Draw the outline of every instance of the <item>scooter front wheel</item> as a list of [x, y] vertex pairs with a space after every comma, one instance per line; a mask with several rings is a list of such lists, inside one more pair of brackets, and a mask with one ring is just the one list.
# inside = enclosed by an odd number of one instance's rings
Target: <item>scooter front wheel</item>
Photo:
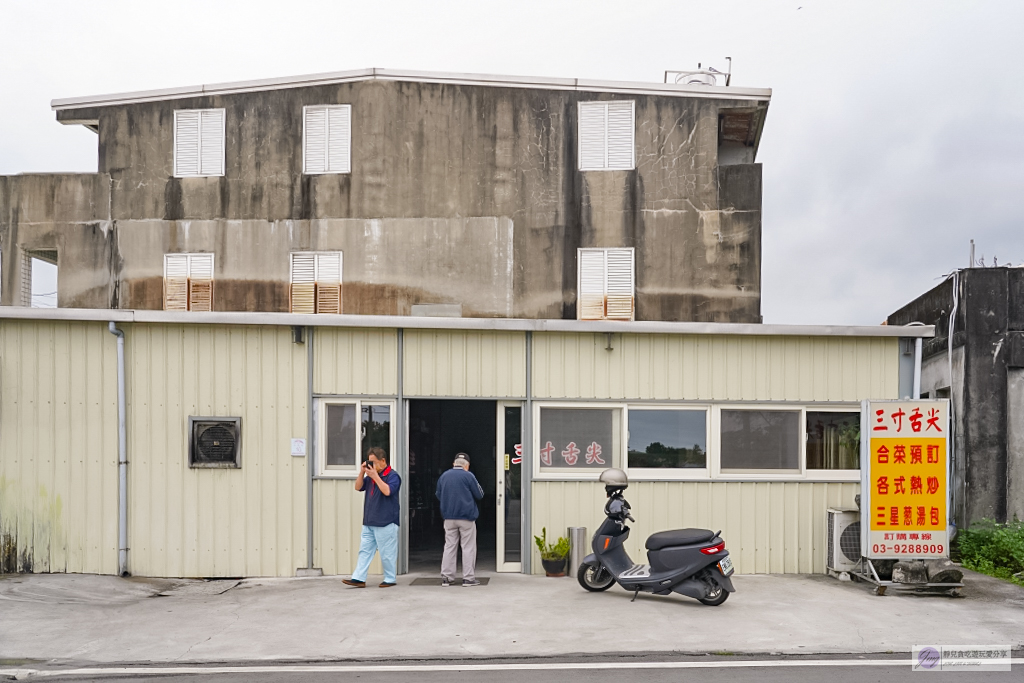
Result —
[[577, 573], [578, 583], [585, 589], [592, 592], [598, 592], [607, 590], [614, 585], [615, 579], [611, 572], [602, 565], [581, 564]]

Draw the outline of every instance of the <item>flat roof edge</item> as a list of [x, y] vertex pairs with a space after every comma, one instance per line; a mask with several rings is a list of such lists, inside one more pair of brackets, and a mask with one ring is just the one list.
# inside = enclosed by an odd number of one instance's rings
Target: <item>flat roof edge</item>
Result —
[[258, 91], [327, 85], [366, 80], [382, 80], [506, 87], [659, 95], [767, 102], [771, 100], [772, 89], [716, 86], [681, 86], [673, 84], [479, 74], [452, 73], [371, 68], [367, 69], [322, 73], [300, 76], [241, 81], [78, 97], [52, 99], [51, 110], [60, 111], [91, 107], [108, 106], [216, 95], [224, 95]]
[[935, 327], [926, 325], [890, 326], [794, 325], [650, 321], [626, 322], [541, 319], [460, 318], [362, 315], [314, 315], [283, 313], [218, 312], [204, 313], [143, 310], [85, 309], [47, 309], [1, 306], [0, 320], [34, 320], [170, 324], [198, 324], [292, 326], [411, 329], [639, 334], [665, 334], [818, 337], [926, 338], [935, 337]]

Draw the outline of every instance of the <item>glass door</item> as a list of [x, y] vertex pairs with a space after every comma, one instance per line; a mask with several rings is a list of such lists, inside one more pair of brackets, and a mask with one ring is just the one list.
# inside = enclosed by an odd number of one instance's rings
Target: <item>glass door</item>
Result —
[[500, 572], [521, 572], [522, 515], [522, 403], [497, 403], [497, 437], [496, 498], [497, 556], [496, 569]]

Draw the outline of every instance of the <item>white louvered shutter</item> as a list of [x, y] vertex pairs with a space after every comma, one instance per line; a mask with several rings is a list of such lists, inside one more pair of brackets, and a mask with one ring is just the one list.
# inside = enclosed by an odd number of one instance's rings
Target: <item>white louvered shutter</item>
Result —
[[316, 255], [316, 313], [324, 313], [341, 314], [341, 293], [342, 255], [339, 251], [332, 253], [321, 253]]
[[188, 311], [188, 254], [167, 254], [165, 258], [164, 287], [164, 309], [171, 311]]
[[580, 170], [599, 170], [605, 168], [606, 156], [605, 134], [606, 124], [606, 108], [603, 102], [584, 102], [579, 104], [578, 111], [578, 131], [579, 165]]
[[316, 254], [311, 252], [292, 253], [291, 274], [290, 310], [294, 313], [303, 313], [310, 314], [315, 313], [316, 267]]
[[635, 129], [634, 116], [634, 101], [616, 101], [607, 103], [607, 125], [606, 130], [607, 168], [611, 170], [628, 170], [634, 168], [634, 133]]
[[607, 249], [606, 254], [606, 282], [605, 286], [606, 300], [605, 317], [611, 320], [632, 320], [634, 312], [634, 253], [632, 249]]
[[338, 173], [349, 173], [351, 169], [351, 105], [346, 105], [308, 106], [304, 108], [304, 173], [309, 174]]
[[327, 136], [327, 119], [328, 113], [326, 107], [311, 107], [304, 108], [304, 174], [318, 174], [326, 172], [327, 168], [326, 162]]
[[351, 164], [351, 105], [345, 105], [328, 108], [328, 152], [327, 171], [334, 173], [349, 173]]
[[200, 111], [200, 175], [207, 176], [219, 176], [224, 175], [225, 141], [225, 109], [212, 109]]
[[578, 288], [577, 311], [579, 320], [601, 320], [604, 316], [605, 260], [604, 250], [594, 249], [579, 249], [578, 254]]
[[189, 254], [189, 284], [188, 288], [189, 310], [194, 311], [212, 311], [213, 283], [214, 265], [213, 254]]
[[580, 102], [578, 110], [579, 168], [584, 171], [591, 170], [629, 170], [635, 167], [635, 109], [633, 100], [604, 102]]
[[200, 174], [200, 115], [198, 111], [174, 111], [174, 177], [196, 176]]

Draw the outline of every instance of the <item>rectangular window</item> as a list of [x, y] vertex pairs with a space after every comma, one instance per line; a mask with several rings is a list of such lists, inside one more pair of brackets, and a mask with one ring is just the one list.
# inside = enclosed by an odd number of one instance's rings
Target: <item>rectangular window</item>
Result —
[[341, 314], [342, 252], [297, 252], [291, 254], [291, 275], [290, 310], [294, 313], [326, 313]]
[[635, 126], [635, 102], [630, 101], [580, 102], [578, 109], [578, 143], [579, 167], [580, 171], [603, 170], [630, 170], [635, 168], [634, 136]]
[[806, 414], [806, 469], [811, 470], [858, 470], [860, 458], [860, 414], [856, 412], [826, 412], [809, 410]]
[[546, 407], [539, 409], [540, 421], [538, 455], [539, 473], [571, 474], [576, 472], [597, 474], [607, 468], [619, 466], [620, 439], [622, 412], [620, 408], [553, 408]]
[[578, 290], [577, 313], [579, 320], [620, 320], [629, 321], [634, 318], [634, 298], [635, 285], [634, 252], [633, 248], [615, 248], [605, 249], [585, 248], [578, 250]]
[[340, 400], [326, 399], [321, 401], [318, 415], [319, 429], [319, 471], [321, 476], [356, 476], [358, 465], [366, 460], [368, 450], [373, 447], [383, 448], [390, 459], [394, 449], [394, 436], [392, 428], [393, 403], [384, 401]]
[[21, 270], [20, 305], [35, 308], [56, 308], [58, 296], [58, 254], [57, 250], [38, 249], [34, 250], [23, 250], [22, 255]]
[[721, 409], [721, 470], [760, 473], [800, 472], [800, 449], [799, 430], [801, 414], [799, 410], [739, 410]]
[[628, 438], [627, 465], [629, 469], [655, 469], [665, 473], [670, 470], [707, 468], [707, 410], [651, 409], [638, 409], [630, 407], [628, 411]]
[[325, 105], [303, 107], [303, 173], [309, 174], [349, 173], [351, 168], [351, 105]]
[[223, 176], [225, 165], [225, 109], [204, 109], [202, 110], [178, 110], [174, 112], [174, 177], [186, 177]]
[[171, 311], [212, 311], [214, 255], [207, 253], [165, 255], [164, 286], [164, 309]]

